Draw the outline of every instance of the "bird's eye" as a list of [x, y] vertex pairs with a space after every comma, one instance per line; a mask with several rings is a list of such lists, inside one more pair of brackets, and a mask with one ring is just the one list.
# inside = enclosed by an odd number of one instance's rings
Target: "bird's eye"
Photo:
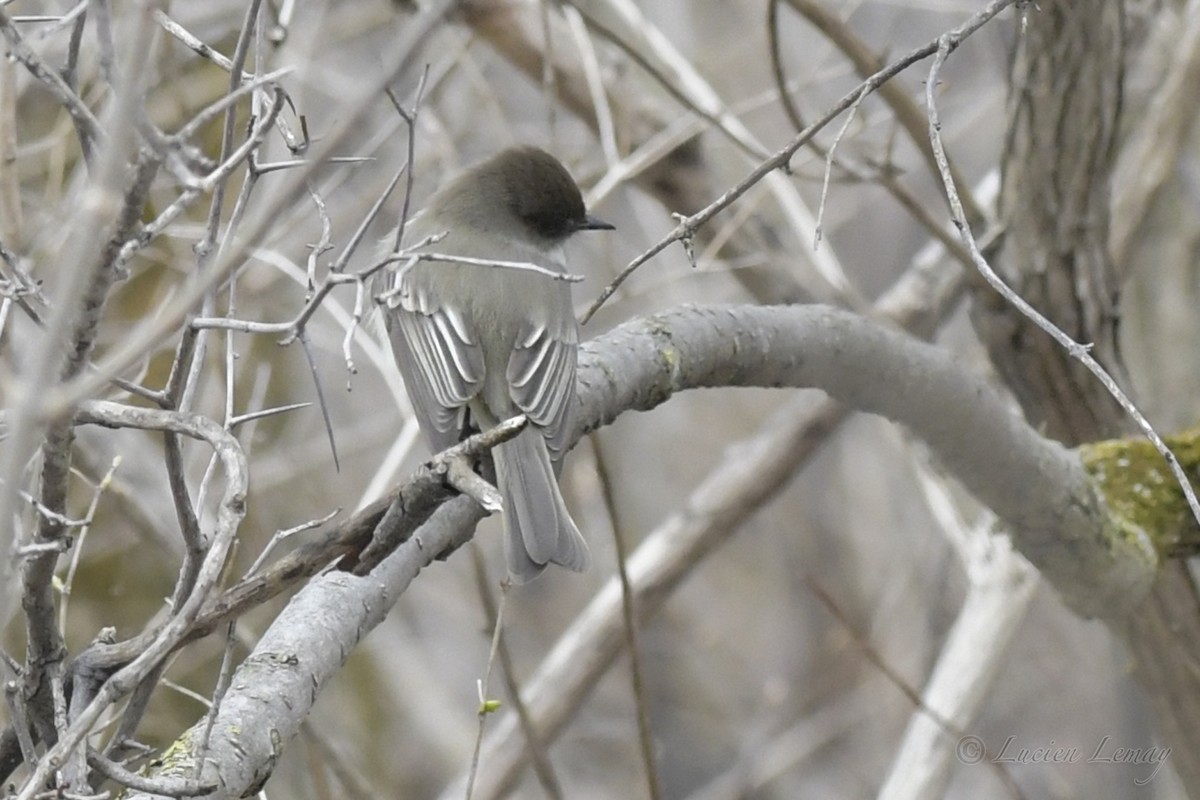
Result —
[[561, 214], [552, 211], [545, 210], [534, 212], [528, 212], [521, 215], [522, 221], [535, 233], [547, 239], [558, 239], [567, 236], [573, 229], [569, 219]]

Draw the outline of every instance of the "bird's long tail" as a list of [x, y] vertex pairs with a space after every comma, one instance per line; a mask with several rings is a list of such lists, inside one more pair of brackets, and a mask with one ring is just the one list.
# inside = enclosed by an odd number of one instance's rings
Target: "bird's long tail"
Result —
[[498, 446], [493, 450], [498, 484], [504, 503], [505, 553], [509, 571], [515, 581], [526, 582], [539, 574], [548, 563], [555, 563], [578, 572], [586, 571], [592, 562], [588, 548], [565, 506], [544, 439], [537, 429], [527, 429], [515, 438]]

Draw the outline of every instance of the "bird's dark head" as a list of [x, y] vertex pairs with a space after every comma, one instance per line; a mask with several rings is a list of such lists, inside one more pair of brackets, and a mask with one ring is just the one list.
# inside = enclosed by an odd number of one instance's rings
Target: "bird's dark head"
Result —
[[566, 168], [554, 157], [540, 148], [525, 146], [508, 149], [467, 170], [442, 193], [442, 205], [456, 207], [459, 216], [468, 216], [477, 224], [489, 227], [514, 223], [524, 232], [549, 243], [557, 243], [582, 230], [613, 229], [612, 225], [587, 214], [581, 192]]

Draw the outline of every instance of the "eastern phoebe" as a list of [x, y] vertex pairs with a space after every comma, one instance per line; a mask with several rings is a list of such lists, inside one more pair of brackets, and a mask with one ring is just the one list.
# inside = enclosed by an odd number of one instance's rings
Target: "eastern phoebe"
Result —
[[537, 576], [549, 562], [582, 572], [590, 565], [589, 549], [567, 510], [557, 484], [555, 466], [564, 454], [574, 403], [579, 328], [574, 314], [569, 283], [544, 273], [566, 274], [562, 244], [577, 231], [614, 228], [587, 214], [580, 191], [563, 165], [547, 152], [530, 146], [507, 150], [467, 170], [437, 192], [406, 228], [405, 239], [410, 246], [437, 234], [445, 237], [421, 249], [446, 255], [533, 265], [536, 269], [423, 260], [404, 265], [390, 276], [384, 316], [394, 355], [423, 432], [435, 452], [450, 447], [472, 429], [484, 429], [524, 412], [531, 423], [521, 434], [493, 450], [497, 482], [504, 501], [505, 554], [510, 575], [521, 583]]

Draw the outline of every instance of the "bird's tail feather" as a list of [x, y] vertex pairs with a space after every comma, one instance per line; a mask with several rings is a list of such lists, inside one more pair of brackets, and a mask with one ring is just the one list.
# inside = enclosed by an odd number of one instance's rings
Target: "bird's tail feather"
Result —
[[589, 568], [591, 559], [587, 545], [568, 512], [560, 492], [545, 441], [537, 430], [527, 429], [513, 439], [498, 446], [493, 452], [496, 466], [498, 487], [504, 499], [505, 554], [510, 574], [518, 582], [526, 582], [539, 574], [548, 563], [555, 563], [580, 573]]

